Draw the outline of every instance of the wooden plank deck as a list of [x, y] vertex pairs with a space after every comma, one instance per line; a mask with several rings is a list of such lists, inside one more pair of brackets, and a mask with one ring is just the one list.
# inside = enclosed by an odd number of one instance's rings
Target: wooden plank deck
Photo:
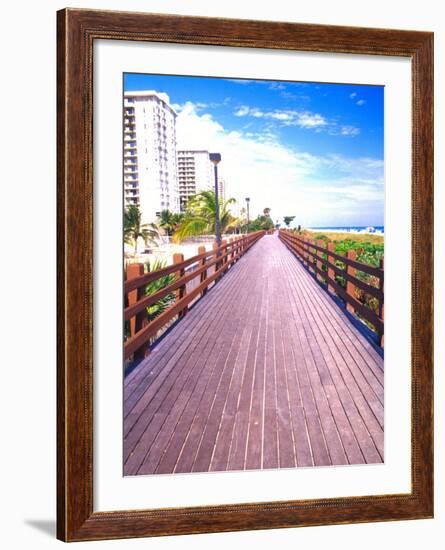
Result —
[[375, 348], [351, 322], [348, 316], [320, 286], [285, 246], [274, 236], [264, 236], [179, 323], [159, 343], [148, 357], [124, 380], [124, 475], [302, 467], [383, 462], [384, 375], [382, 358]]

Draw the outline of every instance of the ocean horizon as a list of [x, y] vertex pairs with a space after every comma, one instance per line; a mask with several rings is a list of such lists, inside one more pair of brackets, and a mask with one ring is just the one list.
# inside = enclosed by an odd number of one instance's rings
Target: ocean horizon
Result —
[[360, 226], [356, 225], [352, 226], [316, 226], [306, 227], [310, 230], [321, 231], [332, 231], [357, 233], [376, 234], [384, 234], [384, 225], [364, 225]]

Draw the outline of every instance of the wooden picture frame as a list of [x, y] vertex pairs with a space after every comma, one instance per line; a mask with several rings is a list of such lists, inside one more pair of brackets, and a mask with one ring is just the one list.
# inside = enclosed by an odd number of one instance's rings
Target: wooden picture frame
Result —
[[[333, 524], [428, 518], [433, 516], [433, 121], [433, 34], [425, 32], [191, 17], [150, 14], [65, 9], [57, 13], [58, 132], [58, 382], [58, 443], [57, 537], [65, 541], [73, 541], [261, 529]], [[412, 381], [411, 471], [412, 489], [410, 493], [309, 500], [302, 500], [179, 508], [93, 512], [93, 207], [93, 42], [100, 39], [210, 45], [408, 57], [412, 65]]]

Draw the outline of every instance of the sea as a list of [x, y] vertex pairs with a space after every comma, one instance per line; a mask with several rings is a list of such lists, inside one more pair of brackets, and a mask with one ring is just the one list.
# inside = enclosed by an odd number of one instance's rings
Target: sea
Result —
[[329, 226], [324, 227], [308, 227], [308, 229], [316, 231], [328, 231], [337, 232], [354, 233], [371, 234], [384, 235], [384, 226]]

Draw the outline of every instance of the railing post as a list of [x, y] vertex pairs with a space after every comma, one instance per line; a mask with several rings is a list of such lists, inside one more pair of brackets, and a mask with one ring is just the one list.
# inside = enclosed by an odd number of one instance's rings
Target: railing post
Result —
[[[227, 262], [227, 240], [222, 240], [221, 244], [222, 264], [224, 266], [226, 266]], [[226, 273], [227, 269], [227, 267], [225, 267], [223, 271], [223, 273]]]
[[308, 240], [304, 242], [304, 245], [302, 241], [303, 253], [305, 260], [305, 264], [308, 269], [309, 269], [310, 264], [309, 257], [309, 249], [310, 241]]
[[[200, 278], [200, 283], [203, 283], [207, 278], [207, 269], [206, 269], [201, 273]], [[198, 249], [198, 254], [203, 254], [207, 251], [206, 250], [205, 246], [199, 246]], [[201, 268], [205, 266], [206, 264], [206, 257], [205, 257], [200, 261], [200, 266]], [[206, 286], [203, 290], [202, 295], [203, 297], [207, 292], [207, 288]]]
[[305, 264], [305, 256], [304, 249], [302, 249], [302, 244], [296, 236], [293, 236], [293, 243], [294, 249], [297, 255], [303, 263], [304, 266]]
[[[381, 319], [383, 323], [384, 321], [384, 303], [383, 299], [379, 301], [379, 316]], [[384, 290], [384, 276], [382, 273], [382, 275], [379, 280], [379, 288], [381, 291], [383, 296]], [[383, 349], [384, 345], [384, 332], [383, 332], [379, 335], [380, 337], [380, 345]], [[383, 274], [384, 267], [384, 258], [381, 258], [380, 262], [380, 266]]]
[[[186, 285], [181, 285], [176, 291], [176, 303], [185, 296], [186, 292]], [[181, 253], [173, 253], [173, 264], [179, 264], [184, 262], [184, 255]], [[181, 269], [175, 273], [176, 277], [178, 279], [185, 275], [185, 269]], [[180, 311], [178, 315], [179, 318], [183, 317], [186, 314], [187, 310], [186, 308]]]
[[[322, 271], [323, 261], [317, 257], [317, 263], [316, 261], [317, 268], [321, 271]], [[316, 240], [316, 245], [321, 248], [322, 248], [324, 244], [323, 240], [318, 240], [317, 242]], [[317, 273], [317, 279], [321, 282], [323, 282], [323, 277], [321, 273]], [[320, 251], [315, 251], [317, 255], [317, 256], [321, 256], [322, 252]]]
[[[146, 311], [145, 309], [130, 319], [130, 336], [132, 337], [144, 327], [148, 324]], [[144, 265], [141, 263], [131, 263], [127, 265], [126, 275], [126, 279], [129, 280], [142, 276], [144, 273]], [[134, 305], [134, 304], [144, 297], [144, 288], [143, 286], [128, 293], [128, 306]], [[148, 355], [149, 347], [146, 343], [133, 354], [134, 359], [140, 359]]]
[[[348, 295], [356, 299], [355, 292], [355, 285], [351, 282], [347, 280], [346, 283], [346, 291]], [[351, 275], [351, 276], [355, 277], [356, 273], [356, 269], [353, 267], [347, 264], [346, 269], [347, 274]], [[351, 249], [347, 251], [347, 258], [352, 260], [356, 260], [356, 254], [355, 250]], [[349, 312], [354, 313], [355, 309], [351, 304], [347, 303], [346, 307]]]
[[[213, 243], [214, 259], [217, 260], [218, 258], [218, 245], [216, 241]], [[214, 270], [215, 272], [219, 269], [220, 263], [221, 262], [217, 261], [216, 262], [214, 265]], [[215, 281], [215, 285], [218, 280], [220, 278], [216, 278]]]
[[230, 260], [230, 267], [233, 265], [234, 261], [235, 253], [234, 255], [235, 239], [234, 237], [231, 237], [229, 240], [230, 256], [229, 254]]
[[295, 248], [297, 252], [298, 256], [303, 264], [303, 265], [307, 265], [306, 259], [306, 255], [304, 247], [304, 245], [301, 241], [296, 235], [293, 236], [294, 240]]
[[314, 261], [312, 248], [312, 244], [313, 244], [311, 239], [308, 239], [307, 243], [308, 249], [308, 266], [310, 271], [314, 272], [313, 265]]
[[[328, 265], [327, 268], [328, 279], [327, 284], [328, 282], [328, 288], [331, 292], [335, 292], [333, 286], [329, 283], [329, 279], [330, 279], [335, 282], [335, 272], [333, 268]], [[333, 242], [329, 242], [327, 246], [328, 251], [333, 252], [334, 252], [335, 248], [335, 246]], [[328, 254], [327, 258], [327, 262], [333, 264], [334, 264], [334, 257]]]

